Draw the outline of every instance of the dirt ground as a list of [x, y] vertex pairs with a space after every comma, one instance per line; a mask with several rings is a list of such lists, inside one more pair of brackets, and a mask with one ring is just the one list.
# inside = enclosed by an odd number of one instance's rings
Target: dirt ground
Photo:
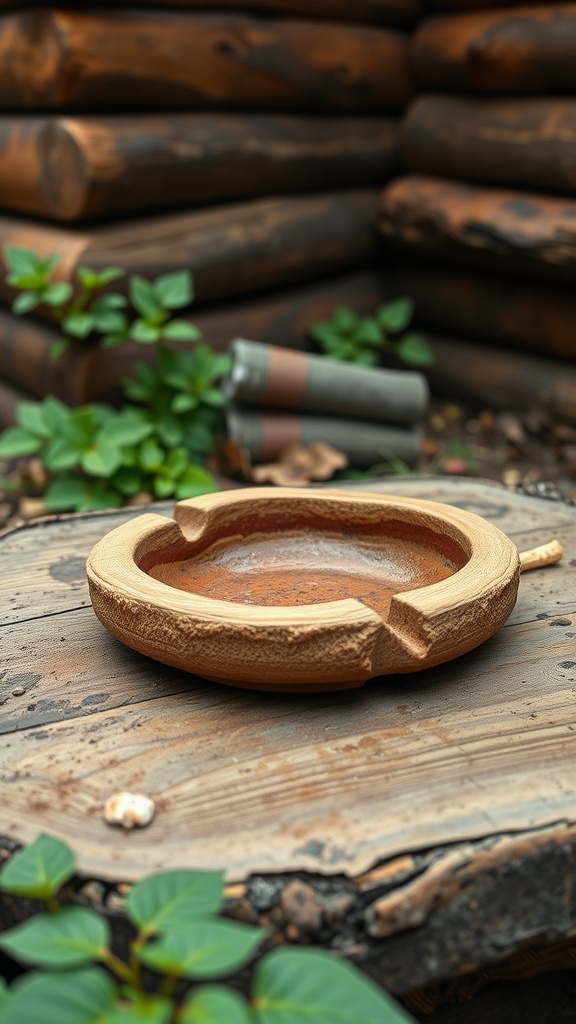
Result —
[[[422, 453], [417, 465], [412, 468], [396, 465], [393, 473], [389, 465], [383, 464], [372, 471], [378, 477], [410, 472], [430, 474], [468, 476], [499, 481], [508, 487], [521, 489], [525, 492], [576, 501], [576, 426], [553, 420], [545, 408], [534, 408], [520, 412], [479, 409], [434, 399], [427, 419]], [[27, 480], [28, 493], [24, 495], [0, 488], [0, 531], [13, 528], [44, 513], [39, 496], [41, 481], [36, 460], [20, 460], [14, 463], [0, 462], [0, 480], [8, 480], [11, 486], [17, 486], [20, 480]]]

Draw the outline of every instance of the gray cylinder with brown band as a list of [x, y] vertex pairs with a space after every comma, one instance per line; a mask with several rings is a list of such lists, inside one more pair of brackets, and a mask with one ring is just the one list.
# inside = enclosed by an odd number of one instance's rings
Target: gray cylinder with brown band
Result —
[[237, 339], [232, 343], [233, 367], [225, 386], [228, 396], [235, 401], [269, 407], [292, 409], [394, 423], [413, 423], [425, 414], [429, 396], [427, 380], [418, 372], [368, 368], [243, 339]]
[[295, 444], [306, 446], [322, 441], [346, 455], [353, 466], [365, 468], [381, 463], [399, 461], [411, 466], [421, 454], [423, 439], [422, 430], [416, 426], [387, 425], [379, 423], [308, 414], [282, 413], [248, 407], [231, 405], [226, 412], [226, 422], [228, 437], [240, 447], [247, 451], [253, 463], [265, 463], [273, 461], [289, 446]]

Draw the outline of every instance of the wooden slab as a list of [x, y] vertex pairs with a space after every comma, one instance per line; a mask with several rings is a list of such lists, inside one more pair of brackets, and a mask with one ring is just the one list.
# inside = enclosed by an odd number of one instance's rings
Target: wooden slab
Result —
[[391, 118], [337, 117], [333, 118], [267, 114], [218, 114], [202, 113], [93, 117], [54, 117], [0, 116], [0, 204], [4, 208], [69, 222], [115, 216], [131, 212], [150, 212], [216, 201], [383, 184], [399, 167], [399, 121]]
[[[0, 774], [3, 794], [2, 841], [30, 841], [41, 828], [66, 838], [78, 853], [81, 873], [115, 881], [138, 878], [151, 869], [172, 866], [224, 867], [234, 885], [231, 910], [305, 942], [319, 942], [352, 956], [393, 991], [400, 992], [491, 962], [528, 943], [569, 934], [576, 926], [576, 900], [569, 885], [576, 847], [574, 686], [576, 682], [576, 507], [522, 496], [493, 485], [467, 480], [400, 478], [372, 485], [372, 489], [450, 502], [477, 512], [499, 525], [523, 548], [556, 534], [566, 545], [562, 564], [525, 575], [511, 621], [487, 644], [459, 660], [416, 676], [375, 681], [360, 691], [307, 698], [236, 691], [163, 667], [122, 647], [102, 628], [89, 606], [82, 562], [95, 540], [135, 511], [94, 514], [34, 524], [0, 538], [1, 582]], [[155, 796], [158, 816], [148, 830], [126, 834], [105, 827], [100, 816], [104, 798], [123, 787]], [[0, 916], [5, 924], [14, 919], [15, 905], [0, 901]], [[316, 924], [302, 922], [298, 901], [305, 900]]]
[[388, 28], [323, 21], [276, 20], [235, 13], [197, 13], [157, 10], [64, 11], [43, 9], [5, 15], [0, 20], [0, 110], [31, 110], [100, 111], [117, 110], [120, 96], [123, 109], [158, 110], [233, 109], [331, 111], [374, 111], [402, 109], [413, 92], [408, 63], [408, 44], [406, 35]]
[[470, 98], [441, 95], [425, 95], [417, 99], [410, 107], [402, 126], [402, 150], [405, 163], [410, 171], [464, 180], [516, 186], [571, 195], [576, 194], [576, 99], [561, 97]]
[[538, 278], [573, 281], [576, 265], [576, 204], [575, 199], [549, 196], [539, 193], [466, 185], [460, 182], [417, 175], [404, 175], [393, 182], [383, 190], [379, 222], [381, 233], [391, 242], [416, 253], [420, 252], [482, 268], [492, 272], [522, 273]]
[[[111, 265], [122, 267], [128, 276], [134, 272], [149, 277], [185, 268], [193, 274], [196, 300], [201, 302], [280, 287], [338, 272], [367, 262], [376, 250], [374, 223], [379, 193], [374, 188], [312, 195], [268, 198], [109, 224], [91, 229], [75, 229], [6, 216], [0, 217], [0, 253], [8, 243], [25, 246], [42, 255], [56, 254], [61, 258], [54, 275], [68, 280], [80, 263], [98, 270]], [[0, 257], [0, 300], [9, 301], [15, 293], [5, 283], [4, 261]], [[127, 278], [114, 283], [114, 291], [127, 287]]]
[[576, 9], [573, 3], [551, 3], [499, 10], [468, 11], [453, 15], [447, 14], [425, 19], [416, 30], [411, 41], [411, 63], [418, 84], [428, 89], [489, 93], [533, 94], [572, 93], [576, 88]]

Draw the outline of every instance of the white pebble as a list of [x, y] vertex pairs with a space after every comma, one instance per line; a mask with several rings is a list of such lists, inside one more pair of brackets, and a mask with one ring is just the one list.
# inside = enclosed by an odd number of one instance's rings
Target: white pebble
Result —
[[104, 806], [103, 813], [104, 820], [110, 824], [121, 826], [126, 829], [130, 829], [136, 826], [145, 827], [153, 820], [155, 812], [155, 805], [153, 800], [143, 795], [126, 792], [120, 792], [109, 797]]

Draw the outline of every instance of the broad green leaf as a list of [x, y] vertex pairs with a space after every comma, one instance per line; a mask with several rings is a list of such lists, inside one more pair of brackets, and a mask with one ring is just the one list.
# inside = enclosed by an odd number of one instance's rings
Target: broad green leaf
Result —
[[80, 462], [80, 452], [70, 444], [66, 438], [56, 437], [49, 442], [43, 454], [43, 462], [47, 470], [53, 473], [74, 468]]
[[188, 271], [184, 270], [162, 275], [155, 280], [152, 287], [158, 303], [163, 309], [178, 309], [191, 304], [193, 296], [191, 275]]
[[76, 504], [76, 511], [82, 512], [107, 508], [120, 508], [123, 504], [123, 498], [105, 482], [102, 480], [97, 480], [86, 484], [83, 494]]
[[202, 402], [212, 407], [217, 408], [224, 406], [226, 403], [226, 398], [221, 390], [217, 388], [208, 388], [202, 392], [201, 396]]
[[139, 314], [143, 317], [153, 316], [161, 311], [162, 307], [159, 302], [152, 284], [144, 278], [138, 275], [131, 275], [129, 282], [129, 296], [133, 306]]
[[64, 432], [69, 428], [72, 416], [72, 410], [61, 401], [52, 396], [48, 396], [42, 404], [43, 410], [43, 417], [47, 428], [51, 435]]
[[18, 960], [37, 967], [53, 969], [71, 969], [85, 965], [99, 958], [110, 941], [110, 931], [107, 921], [92, 910], [81, 908], [67, 908], [56, 913], [39, 915], [0, 935], [0, 948]]
[[107, 1024], [109, 1014], [115, 1005], [118, 993], [117, 984], [102, 970], [95, 968], [59, 974], [32, 973], [16, 981], [9, 990], [9, 998], [4, 1007], [0, 1007], [0, 1024]]
[[94, 328], [101, 333], [105, 335], [112, 335], [117, 336], [122, 335], [126, 336], [128, 333], [128, 320], [125, 314], [117, 310], [105, 310], [94, 315]]
[[48, 434], [43, 414], [43, 407], [41, 402], [24, 401], [18, 403], [16, 415], [18, 425], [24, 429], [39, 436], [45, 437]]
[[6, 245], [4, 248], [4, 257], [8, 270], [13, 274], [21, 275], [32, 274], [38, 271], [42, 266], [42, 259], [33, 251], [26, 248], [13, 245]]
[[272, 951], [257, 966], [252, 1003], [258, 1024], [334, 1024], [407, 1024], [414, 1020], [374, 983], [349, 964], [317, 949], [298, 949], [293, 946]]
[[374, 347], [379, 346], [383, 340], [382, 332], [378, 324], [374, 318], [366, 316], [361, 318], [357, 329], [354, 335], [354, 340], [357, 344], [368, 345]]
[[76, 475], [52, 481], [48, 487], [44, 496], [44, 500], [48, 510], [56, 512], [61, 511], [73, 511], [77, 509], [79, 503], [84, 498], [87, 487], [87, 482]]
[[173, 320], [163, 327], [161, 333], [161, 337], [168, 340], [185, 341], [198, 341], [202, 336], [201, 331], [192, 324], [184, 320]]
[[126, 497], [131, 497], [145, 489], [145, 481], [140, 471], [134, 468], [130, 468], [124, 464], [117, 471], [110, 482], [113, 487]]
[[102, 287], [114, 280], [124, 276], [125, 271], [120, 268], [110, 267], [98, 272], [87, 267], [79, 266], [76, 272], [76, 276], [85, 289], [91, 291], [99, 287]]
[[125, 296], [119, 293], [105, 293], [96, 297], [91, 303], [89, 307], [89, 312], [93, 315], [99, 315], [105, 312], [109, 312], [113, 310], [124, 309], [127, 304], [127, 300]]
[[213, 476], [206, 470], [198, 466], [189, 466], [179, 478], [176, 487], [175, 495], [178, 500], [216, 491], [218, 486]]
[[355, 311], [347, 307], [339, 307], [334, 312], [331, 321], [332, 327], [339, 333], [348, 333], [353, 331], [357, 326], [359, 318]]
[[179, 1024], [255, 1024], [255, 1019], [246, 1001], [239, 993], [232, 989], [217, 985], [209, 986], [199, 986], [184, 1002], [179, 1018]]
[[62, 322], [62, 329], [68, 334], [76, 338], [85, 339], [91, 333], [95, 326], [95, 318], [90, 314], [85, 312], [83, 313], [76, 313], [66, 317]]
[[39, 451], [42, 445], [41, 439], [33, 433], [20, 427], [10, 427], [0, 434], [0, 457], [5, 458], [9, 458], [23, 456], [33, 454]]
[[404, 336], [400, 341], [398, 345], [397, 352], [403, 361], [411, 365], [424, 366], [434, 365], [435, 359], [433, 352], [425, 338], [421, 335], [416, 333], [411, 333]]
[[141, 444], [139, 451], [139, 461], [142, 468], [148, 471], [154, 471], [161, 467], [165, 458], [165, 451], [157, 443], [153, 438], [149, 438]]
[[153, 485], [154, 496], [160, 500], [163, 500], [171, 497], [175, 492], [176, 486], [175, 482], [171, 476], [162, 475], [158, 475], [154, 478]]
[[140, 950], [139, 959], [148, 966], [168, 975], [193, 979], [210, 979], [231, 973], [246, 963], [254, 954], [266, 935], [265, 930], [223, 920], [192, 918], [185, 928], [172, 929]]
[[378, 323], [383, 330], [395, 333], [405, 330], [412, 318], [414, 309], [414, 303], [409, 297], [400, 297], [391, 301], [380, 307], [377, 311], [376, 316]]
[[170, 450], [166, 459], [166, 466], [173, 478], [181, 476], [188, 467], [189, 459], [188, 453], [186, 449], [182, 447], [178, 447]]
[[97, 436], [97, 443], [113, 444], [118, 446], [135, 444], [149, 436], [153, 428], [146, 418], [144, 413], [139, 410], [131, 409], [126, 409], [119, 412], [102, 427]]
[[185, 413], [197, 408], [199, 401], [197, 397], [193, 395], [184, 393], [181, 392], [173, 397], [171, 404], [171, 409], [175, 414]]
[[71, 285], [67, 282], [55, 282], [47, 285], [42, 291], [42, 301], [47, 304], [53, 306], [59, 306], [65, 303], [72, 297], [73, 291]]
[[119, 469], [122, 464], [122, 454], [119, 447], [112, 443], [99, 442], [97, 446], [83, 453], [81, 457], [81, 465], [84, 471], [89, 475], [106, 478], [110, 477], [114, 473]]
[[38, 291], [22, 291], [14, 300], [11, 306], [12, 312], [19, 316], [27, 313], [34, 309], [40, 304], [41, 297]]
[[128, 337], [137, 342], [144, 344], [149, 344], [158, 341], [161, 335], [160, 327], [152, 326], [143, 319], [136, 319], [129, 328]]

